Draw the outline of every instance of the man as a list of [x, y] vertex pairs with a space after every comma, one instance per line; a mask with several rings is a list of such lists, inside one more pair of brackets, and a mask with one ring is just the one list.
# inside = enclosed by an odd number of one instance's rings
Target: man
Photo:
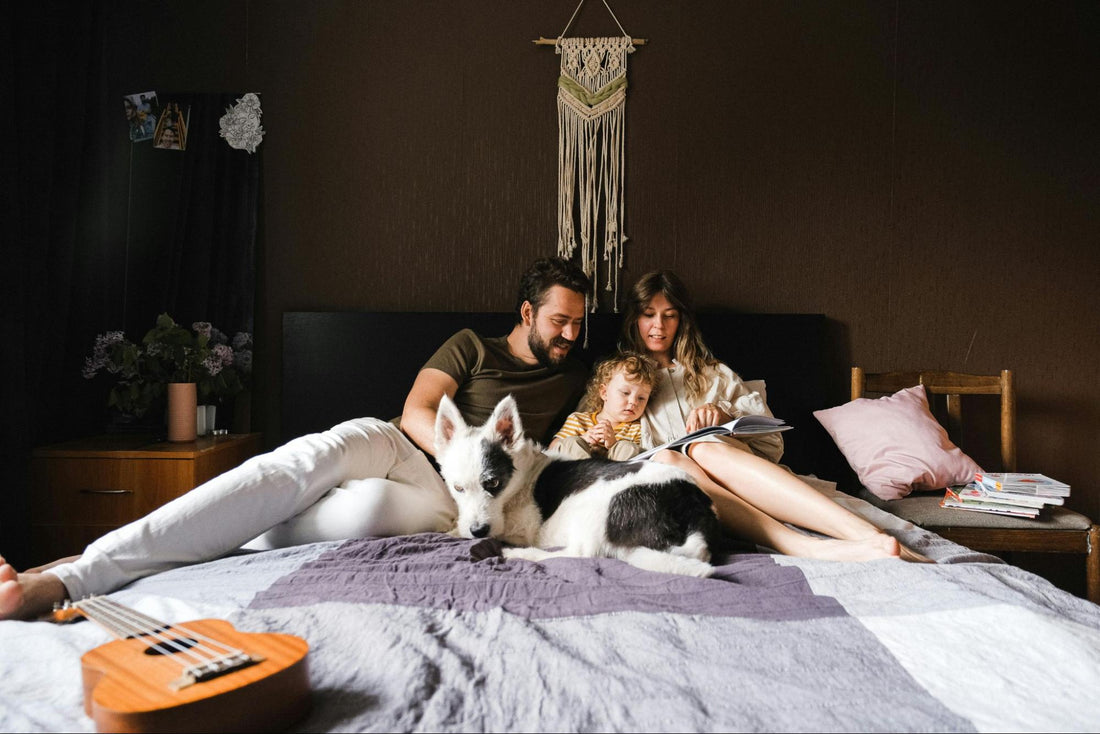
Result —
[[[434, 455], [434, 432], [436, 411], [443, 393], [453, 400], [469, 425], [479, 425], [488, 419], [499, 400], [511, 393], [519, 404], [524, 427], [533, 438], [546, 442], [575, 404], [583, 388], [586, 370], [575, 360], [566, 359], [579, 334], [584, 316], [584, 293], [576, 289], [586, 287], [587, 278], [578, 268], [556, 258], [538, 261], [523, 275], [517, 300], [515, 326], [507, 338], [483, 339], [466, 329], [449, 339], [419, 373], [406, 400], [401, 422], [402, 430], [425, 451]], [[470, 370], [474, 364], [479, 368], [476, 373]]]
[[49, 610], [54, 602], [112, 591], [138, 578], [179, 566], [213, 559], [241, 546], [267, 548], [324, 540], [448, 530], [453, 525], [456, 509], [442, 481], [420, 449], [433, 455], [435, 412], [444, 393], [454, 400], [468, 423], [483, 423], [499, 400], [509, 393], [516, 398], [525, 428], [542, 440], [575, 405], [583, 389], [586, 370], [568, 356], [580, 333], [590, 281], [579, 268], [557, 257], [534, 262], [521, 279], [515, 325], [507, 336], [485, 339], [466, 329], [448, 340], [420, 371], [406, 400], [400, 427], [374, 418], [350, 420], [322, 433], [300, 437], [271, 452], [253, 458], [144, 517], [93, 542], [82, 555], [18, 574], [0, 558], [0, 618], [31, 618]]

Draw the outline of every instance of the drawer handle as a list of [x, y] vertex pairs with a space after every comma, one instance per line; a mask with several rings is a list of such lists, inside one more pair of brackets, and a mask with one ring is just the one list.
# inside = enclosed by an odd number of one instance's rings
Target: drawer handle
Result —
[[134, 490], [120, 489], [96, 489], [84, 488], [79, 490], [80, 493], [91, 494], [111, 495], [128, 494], [132, 494]]

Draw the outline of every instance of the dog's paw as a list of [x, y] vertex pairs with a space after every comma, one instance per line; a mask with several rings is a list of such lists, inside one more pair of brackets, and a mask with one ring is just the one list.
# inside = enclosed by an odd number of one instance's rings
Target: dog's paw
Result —
[[682, 570], [676, 571], [684, 575], [700, 578], [706, 578], [712, 576], [716, 568], [709, 563], [692, 559], [683, 559], [687, 562], [683, 564]]
[[506, 559], [525, 560], [535, 562], [541, 561], [552, 556], [547, 551], [534, 547], [510, 547], [502, 549], [502, 556]]
[[503, 546], [499, 540], [492, 538], [486, 538], [475, 543], [470, 546], [469, 551], [472, 561], [477, 562], [491, 558], [498, 558], [502, 557]]
[[704, 560], [676, 555], [670, 554], [666, 557], [667, 565], [663, 570], [666, 572], [698, 578], [707, 578], [714, 574], [715, 568], [712, 564]]
[[642, 547], [632, 549], [619, 557], [628, 563], [639, 568], [652, 571], [689, 576], [699, 578], [705, 578], [711, 576], [714, 572], [714, 567], [706, 561]]

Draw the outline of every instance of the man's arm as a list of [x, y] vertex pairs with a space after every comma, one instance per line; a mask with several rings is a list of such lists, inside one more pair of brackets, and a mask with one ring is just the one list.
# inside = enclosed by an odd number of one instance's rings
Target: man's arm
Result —
[[444, 394], [453, 399], [459, 385], [455, 379], [443, 371], [432, 368], [424, 368], [418, 374], [405, 402], [401, 419], [401, 428], [418, 446], [431, 455], [435, 455], [434, 443], [436, 415], [441, 399]]

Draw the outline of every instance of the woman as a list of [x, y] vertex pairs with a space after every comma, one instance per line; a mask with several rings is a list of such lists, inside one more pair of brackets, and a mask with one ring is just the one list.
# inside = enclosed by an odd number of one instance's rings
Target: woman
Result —
[[[777, 463], [782, 451], [782, 439], [778, 433], [742, 441], [731, 437], [713, 438], [688, 445], [683, 452], [665, 450], [653, 458], [686, 469], [713, 501], [720, 520], [740, 536], [787, 555], [833, 560], [868, 560], [901, 556], [907, 560], [928, 561], [867, 521], [828, 499]], [[643, 445], [655, 446], [703, 427], [717, 425], [745, 413], [763, 414], [768, 411], [760, 395], [746, 387], [739, 377], [714, 357], [701, 338], [688, 292], [675, 273], [665, 270], [646, 274], [633, 286], [624, 319], [619, 349], [647, 353], [660, 367], [658, 383], [643, 418]], [[783, 524], [789, 523], [830, 537], [820, 538], [802, 533]]]

